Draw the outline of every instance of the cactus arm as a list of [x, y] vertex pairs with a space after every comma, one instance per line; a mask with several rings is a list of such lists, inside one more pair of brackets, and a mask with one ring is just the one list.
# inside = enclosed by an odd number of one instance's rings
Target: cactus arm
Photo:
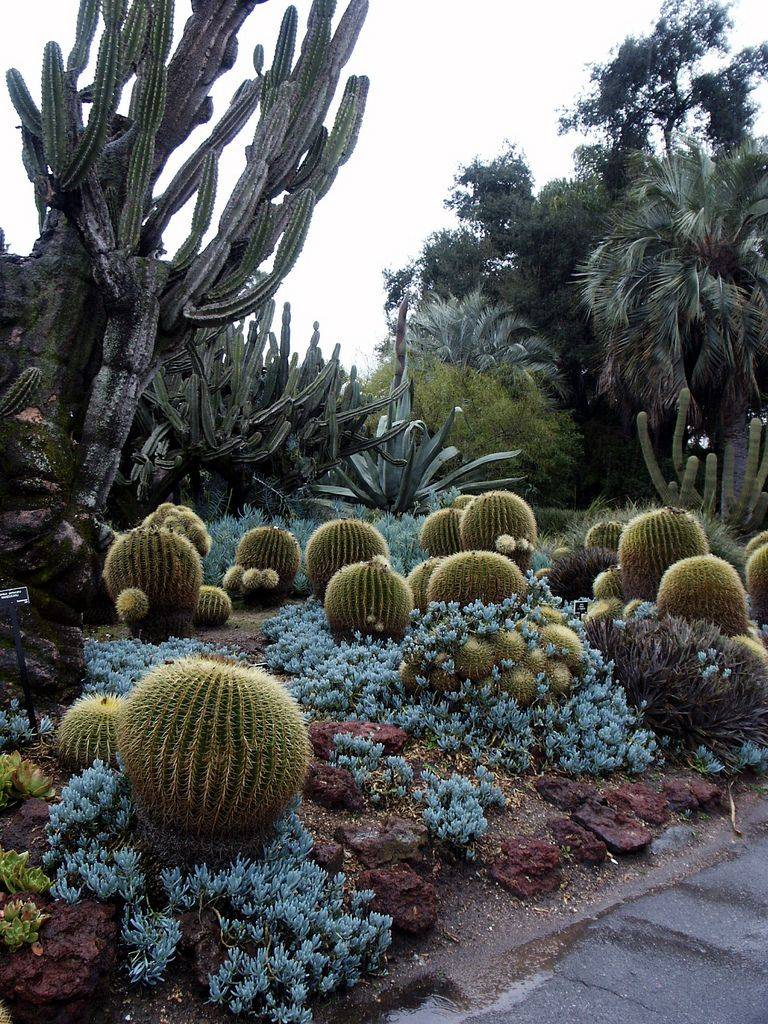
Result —
[[640, 412], [636, 419], [638, 435], [644, 460], [654, 486], [663, 502], [671, 502], [671, 485], [666, 482], [659, 466], [651, 441], [648, 429], [648, 418], [646, 412]]
[[678, 480], [682, 482], [686, 466], [685, 466], [683, 446], [688, 413], [690, 402], [690, 390], [684, 387], [679, 394], [678, 409], [673, 437], [672, 450], [674, 467]]
[[27, 129], [30, 133], [38, 138], [42, 138], [42, 116], [40, 110], [30, 94], [22, 75], [16, 68], [12, 68], [7, 71], [6, 76], [7, 87], [11, 101], [21, 121], [23, 127]]
[[77, 76], [85, 69], [88, 64], [91, 46], [97, 27], [99, 15], [99, 0], [81, 0], [77, 17], [75, 42], [67, 61], [67, 71], [72, 72]]
[[683, 508], [695, 508], [701, 505], [702, 499], [695, 489], [695, 481], [698, 473], [699, 465], [699, 459], [692, 454], [688, 459], [686, 463], [680, 487], [680, 503]]
[[123, 24], [120, 47], [120, 66], [119, 81], [123, 86], [136, 71], [147, 39], [147, 33], [149, 26], [149, 6], [146, 0], [134, 0]]
[[721, 517], [725, 520], [730, 520], [734, 502], [734, 484], [735, 454], [733, 445], [729, 443], [725, 446], [723, 458], [723, 471], [721, 485]]
[[254, 49], [253, 56], [253, 65], [257, 76], [261, 76], [263, 74], [263, 70], [265, 55], [264, 46], [261, 44], [257, 44]]
[[718, 457], [713, 451], [707, 454], [705, 462], [705, 480], [704, 493], [702, 503], [702, 510], [711, 516], [715, 511], [717, 493]]
[[270, 203], [262, 203], [254, 221], [251, 236], [239, 265], [213, 288], [208, 291], [206, 297], [210, 299], [220, 298], [226, 295], [238, 292], [256, 272], [259, 265], [265, 257], [270, 243], [275, 220], [275, 207]]
[[739, 495], [733, 514], [735, 519], [741, 520], [749, 509], [759, 467], [762, 442], [763, 425], [760, 419], [756, 417], [750, 421], [748, 432], [748, 447], [743, 478]]
[[762, 491], [768, 476], [768, 438], [766, 438], [762, 457], [759, 468], [756, 474], [748, 506], [748, 512], [753, 509]]
[[177, 270], [183, 270], [191, 261], [197, 253], [203, 238], [210, 225], [216, 194], [218, 163], [218, 159], [213, 153], [209, 153], [205, 160], [193, 216], [190, 234], [173, 258], [173, 267]]
[[43, 60], [42, 91], [42, 133], [45, 158], [54, 175], [59, 175], [66, 161], [68, 145], [65, 77], [62, 53], [57, 43], [51, 41], [45, 45]]
[[751, 530], [757, 530], [763, 525], [768, 509], [768, 493], [762, 492], [758, 496], [746, 525]]
[[262, 108], [265, 113], [269, 110], [275, 99], [280, 85], [289, 77], [293, 65], [298, 23], [298, 13], [294, 5], [290, 5], [286, 10], [283, 17], [277, 39], [273, 64], [265, 75], [264, 89], [262, 93]]

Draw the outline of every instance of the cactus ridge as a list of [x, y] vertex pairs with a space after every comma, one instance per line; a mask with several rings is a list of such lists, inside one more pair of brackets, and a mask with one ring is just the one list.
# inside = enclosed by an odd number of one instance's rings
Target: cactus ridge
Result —
[[528, 542], [511, 551], [510, 557], [524, 571], [530, 568], [532, 550], [537, 538], [537, 525], [532, 509], [519, 495], [506, 491], [491, 491], [478, 496], [461, 512], [460, 533], [462, 547], [467, 550], [480, 550], [495, 551], [497, 541], [501, 536]]
[[443, 559], [435, 557], [430, 558], [414, 567], [407, 578], [413, 593], [415, 607], [424, 612], [427, 608], [428, 603], [427, 596], [427, 591], [430, 578]]
[[454, 554], [461, 550], [462, 546], [459, 534], [459, 526], [461, 518], [461, 511], [454, 508], [444, 508], [436, 511], [427, 516], [422, 525], [419, 537], [420, 546], [431, 556], [438, 557]]
[[619, 546], [619, 561], [621, 565], [625, 597], [655, 601], [662, 575], [670, 565], [682, 559], [709, 553], [709, 545], [703, 529], [697, 519], [691, 513], [676, 508], [667, 507], [641, 514], [630, 521], [623, 530]]
[[99, 759], [108, 764], [113, 760], [116, 750], [117, 719], [125, 703], [125, 698], [111, 695], [85, 696], [71, 705], [63, 716], [57, 732], [58, 753], [63, 763], [71, 767], [80, 768], [90, 767], [94, 760]]
[[264, 671], [194, 656], [161, 666], [144, 677], [129, 695], [118, 722], [118, 747], [138, 805], [151, 820], [190, 836], [228, 839], [257, 834], [267, 828], [301, 790], [310, 758], [310, 747], [302, 712], [281, 684]]
[[357, 632], [382, 637], [401, 638], [407, 629], [414, 604], [413, 593], [406, 579], [393, 571], [383, 556], [377, 556], [369, 561], [343, 566], [329, 581], [325, 595], [325, 612], [333, 633], [345, 635]]
[[308, 540], [305, 556], [307, 574], [316, 597], [323, 597], [331, 577], [342, 567], [353, 563], [367, 561], [377, 556], [389, 557], [389, 548], [383, 536], [374, 526], [361, 520], [349, 519], [337, 519], [321, 525]]
[[41, 383], [43, 375], [41, 369], [37, 367], [28, 367], [20, 373], [18, 377], [11, 383], [0, 399], [0, 417], [13, 416], [20, 412], [27, 407], [34, 393]]
[[232, 603], [228, 593], [219, 587], [204, 585], [200, 589], [198, 601], [193, 620], [194, 626], [213, 627], [225, 624], [232, 613]]
[[427, 588], [427, 601], [455, 601], [464, 606], [478, 600], [488, 604], [495, 604], [512, 597], [524, 597], [528, 589], [525, 578], [515, 563], [498, 553], [487, 551], [465, 551], [446, 557], [433, 573]]
[[746, 633], [749, 627], [746, 592], [737, 571], [723, 559], [708, 554], [685, 558], [676, 562], [665, 571], [660, 584], [657, 599], [659, 613], [681, 618], [689, 622], [701, 619], [714, 623], [723, 633], [730, 636]]

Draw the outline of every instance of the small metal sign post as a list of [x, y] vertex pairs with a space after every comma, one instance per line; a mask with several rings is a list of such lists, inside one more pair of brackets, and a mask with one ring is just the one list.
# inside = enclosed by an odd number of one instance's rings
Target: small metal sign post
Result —
[[22, 642], [18, 609], [20, 604], [30, 604], [28, 587], [13, 587], [0, 590], [0, 609], [8, 614], [12, 629], [21, 685], [30, 726], [34, 731], [38, 731], [38, 724], [29, 683], [25, 656]]
[[574, 613], [579, 619], [583, 618], [589, 609], [590, 601], [584, 597], [573, 601]]

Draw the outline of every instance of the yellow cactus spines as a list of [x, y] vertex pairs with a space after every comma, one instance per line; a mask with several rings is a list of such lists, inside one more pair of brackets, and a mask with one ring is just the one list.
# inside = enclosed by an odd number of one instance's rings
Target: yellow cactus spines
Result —
[[266, 594], [276, 595], [279, 591], [280, 583], [280, 577], [277, 571], [273, 569], [254, 569], [246, 569], [241, 576], [240, 588], [242, 596], [247, 599], [258, 596], [263, 600]]
[[416, 566], [407, 577], [413, 593], [415, 607], [424, 612], [428, 606], [427, 593], [428, 584], [432, 574], [443, 559], [435, 557], [430, 558]]
[[258, 527], [246, 532], [239, 542], [235, 556], [235, 564], [226, 571], [223, 580], [223, 586], [232, 597], [239, 597], [248, 602], [271, 604], [278, 602], [292, 589], [301, 562], [301, 551], [299, 543], [289, 531], [271, 525]]
[[493, 647], [497, 662], [505, 661], [520, 662], [525, 656], [528, 650], [526, 640], [519, 631], [502, 629], [493, 638]]
[[623, 587], [622, 575], [620, 566], [613, 566], [598, 574], [593, 583], [593, 597], [598, 600], [611, 599], [623, 599], [624, 594]]
[[467, 551], [446, 557], [433, 573], [427, 587], [427, 601], [458, 602], [462, 607], [478, 601], [488, 604], [500, 603], [506, 598], [523, 597], [527, 594], [528, 586], [524, 576], [516, 564], [498, 553], [487, 551]]
[[357, 631], [379, 637], [401, 638], [407, 629], [414, 603], [412, 590], [406, 579], [393, 571], [384, 556], [378, 556], [368, 561], [344, 566], [333, 576], [326, 589], [324, 606], [330, 629], [338, 635], [349, 635]]
[[666, 507], [638, 515], [627, 524], [622, 532], [618, 551], [626, 597], [654, 601], [664, 572], [674, 563], [686, 558], [709, 554], [709, 546], [706, 535], [700, 523], [691, 513], [677, 508]]
[[553, 562], [566, 556], [567, 555], [572, 553], [572, 548], [565, 546], [559, 546], [554, 548], [551, 555]]
[[467, 679], [473, 681], [477, 681], [490, 674], [494, 666], [496, 658], [494, 647], [485, 640], [472, 636], [466, 642], [454, 656], [454, 673], [461, 680]]
[[130, 627], [133, 635], [145, 641], [160, 642], [171, 636], [186, 637], [192, 635], [194, 615], [202, 582], [202, 565], [198, 552], [185, 536], [162, 528], [145, 528], [141, 527], [116, 538], [106, 556], [103, 576], [106, 588], [118, 611]]
[[618, 551], [620, 537], [624, 526], [621, 522], [614, 520], [603, 520], [593, 525], [587, 532], [584, 542], [584, 547], [598, 547], [607, 548], [614, 551]]
[[462, 494], [452, 501], [451, 507], [459, 510], [463, 510], [471, 504], [474, 500], [474, 495]]
[[498, 689], [514, 698], [521, 707], [525, 708], [533, 704], [537, 696], [538, 684], [536, 677], [532, 671], [523, 666], [517, 666], [499, 673]]
[[478, 550], [497, 551], [496, 542], [501, 537], [510, 538], [517, 542], [526, 541], [527, 545], [520, 545], [509, 555], [524, 572], [530, 568], [531, 554], [537, 538], [537, 528], [535, 516], [530, 506], [519, 495], [505, 491], [490, 491], [477, 497], [462, 512], [460, 530], [462, 547], [468, 550]]
[[97, 758], [109, 764], [114, 757], [116, 749], [117, 718], [125, 703], [124, 698], [109, 695], [83, 697], [75, 702], [65, 713], [59, 725], [56, 738], [59, 756], [63, 763], [72, 768], [88, 768]]
[[139, 809], [150, 821], [187, 836], [225, 840], [256, 835], [270, 825], [301, 790], [312, 750], [301, 710], [280, 682], [262, 670], [193, 656], [158, 667], [142, 679], [131, 692], [118, 719], [117, 744]]
[[768, 544], [768, 529], [760, 532], [750, 539], [746, 546], [746, 553], [748, 557], [756, 550], [764, 545]]
[[764, 664], [768, 667], [768, 650], [763, 642], [755, 636], [747, 634], [733, 636], [733, 641], [739, 644], [756, 657]]
[[163, 503], [142, 521], [142, 527], [164, 527], [187, 537], [199, 553], [201, 557], [205, 557], [210, 551], [212, 541], [204, 521], [193, 510], [186, 506], [169, 503]]
[[13, 1021], [10, 1012], [4, 1003], [0, 1002], [0, 1024], [13, 1024]]
[[640, 599], [633, 599], [624, 605], [622, 618], [629, 619], [644, 602]]
[[618, 599], [603, 599], [592, 603], [584, 617], [585, 622], [593, 621], [604, 618], [613, 619], [619, 619], [624, 617], [624, 605], [622, 601]]
[[753, 618], [761, 625], [768, 623], [768, 545], [758, 545], [749, 556], [746, 567], [747, 588], [749, 593]]
[[193, 622], [196, 626], [209, 627], [216, 627], [225, 624], [232, 613], [232, 602], [226, 591], [218, 587], [205, 585], [201, 587]]
[[314, 594], [319, 598], [324, 597], [326, 588], [332, 576], [340, 569], [347, 565], [370, 560], [377, 556], [389, 557], [389, 548], [384, 538], [378, 530], [370, 524], [360, 520], [350, 519], [337, 519], [321, 525], [310, 537], [305, 556], [307, 574], [311, 582]]
[[233, 565], [225, 571], [222, 581], [222, 588], [231, 596], [239, 596], [241, 592], [243, 576], [245, 572], [243, 566], [237, 565]]
[[537, 570], [534, 574], [536, 579], [545, 579], [549, 574], [551, 570], [551, 566], [546, 566]]
[[523, 660], [523, 664], [534, 676], [538, 676], [539, 674], [546, 673], [548, 665], [548, 660], [544, 651], [539, 648], [528, 649]]
[[561, 611], [549, 605], [540, 605], [535, 611], [536, 617], [544, 622], [559, 623], [564, 623], [564, 617]]
[[561, 659], [570, 668], [575, 669], [579, 667], [585, 654], [581, 639], [575, 631], [562, 624], [553, 623], [545, 626], [540, 632], [540, 640], [545, 650], [551, 644], [556, 650], [552, 657]]
[[459, 534], [459, 525], [462, 513], [458, 508], [444, 508], [436, 511], [427, 516], [422, 526], [419, 537], [420, 546], [431, 556], [435, 557], [446, 556], [460, 551], [462, 546]]
[[663, 575], [657, 597], [657, 603], [660, 614], [678, 617], [690, 622], [701, 619], [711, 622], [727, 635], [732, 636], [745, 633], [749, 630], [749, 621], [746, 592], [737, 571], [726, 561], [713, 555], [702, 555], [683, 559], [670, 566]]

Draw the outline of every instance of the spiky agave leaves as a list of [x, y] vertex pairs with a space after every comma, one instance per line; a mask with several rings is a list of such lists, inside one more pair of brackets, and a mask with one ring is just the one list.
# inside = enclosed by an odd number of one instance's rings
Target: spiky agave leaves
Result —
[[63, 763], [72, 768], [88, 768], [97, 758], [108, 765], [116, 754], [117, 719], [125, 703], [125, 698], [109, 695], [85, 696], [76, 702], [65, 712], [57, 731], [57, 744], [59, 756]]
[[624, 524], [615, 520], [603, 520], [594, 524], [587, 532], [584, 542], [584, 547], [598, 547], [607, 548], [614, 551], [618, 551], [619, 543]]
[[768, 623], [768, 545], [762, 544], [753, 548], [746, 565], [746, 572], [747, 588], [750, 595], [752, 615], [760, 625]]
[[726, 635], [731, 636], [746, 633], [749, 627], [746, 592], [737, 572], [729, 563], [712, 555], [701, 555], [680, 560], [669, 567], [662, 577], [657, 598], [659, 613], [678, 617], [690, 622], [700, 619], [713, 623]]
[[466, 550], [500, 551], [509, 556], [524, 572], [530, 568], [531, 556], [537, 537], [536, 519], [530, 506], [520, 496], [508, 491], [490, 491], [475, 498], [462, 512], [460, 527], [462, 547]]
[[708, 554], [710, 550], [706, 535], [700, 523], [691, 513], [677, 508], [666, 507], [639, 515], [626, 524], [620, 538], [619, 553], [625, 597], [654, 601], [663, 574], [670, 565], [685, 558]]
[[304, 719], [297, 705], [277, 679], [260, 670], [194, 656], [159, 667], [143, 678], [130, 694], [118, 721], [118, 747], [139, 808], [152, 821], [188, 836], [227, 840], [255, 835], [267, 828], [301, 790], [311, 751]]
[[225, 590], [215, 586], [203, 585], [200, 590], [198, 602], [193, 621], [195, 626], [204, 627], [217, 627], [225, 624], [232, 613], [232, 602]]
[[427, 516], [422, 526], [419, 536], [419, 544], [431, 557], [438, 557], [450, 555], [460, 551], [462, 546], [459, 534], [459, 526], [462, 512], [455, 508], [444, 508], [436, 511]]
[[305, 553], [306, 569], [315, 596], [322, 598], [332, 576], [345, 565], [370, 560], [377, 556], [389, 559], [389, 549], [385, 539], [377, 529], [364, 521], [352, 519], [337, 519], [321, 525], [310, 537]]
[[229, 594], [251, 601], [270, 604], [280, 600], [292, 589], [301, 562], [301, 549], [297, 540], [289, 531], [273, 526], [261, 526], [246, 532], [241, 539], [235, 552], [235, 564], [224, 574], [223, 587]]
[[162, 527], [185, 536], [194, 546], [201, 557], [205, 557], [211, 549], [212, 541], [204, 521], [188, 506], [174, 504], [168, 502], [160, 505], [153, 512], [146, 516], [141, 525], [145, 527]]
[[379, 637], [401, 638], [407, 629], [411, 612], [414, 606], [413, 594], [407, 580], [392, 570], [384, 556], [377, 556], [369, 561], [343, 566], [331, 579], [325, 592], [325, 610], [330, 628], [336, 635], [349, 635], [359, 632]]
[[427, 593], [428, 585], [432, 575], [443, 559], [435, 557], [430, 558], [414, 567], [407, 578], [412, 590], [414, 598], [414, 605], [422, 612], [426, 610], [428, 604]]
[[427, 589], [428, 602], [438, 601], [448, 603], [454, 601], [463, 606], [479, 601], [488, 604], [497, 604], [507, 598], [518, 597], [523, 598], [528, 590], [527, 582], [517, 565], [502, 555], [491, 551], [465, 551], [445, 558], [432, 574]]
[[617, 565], [617, 556], [615, 552], [605, 548], [590, 547], [564, 554], [554, 562], [547, 577], [547, 581], [552, 594], [566, 601], [571, 601], [592, 596], [595, 581], [602, 573]]

